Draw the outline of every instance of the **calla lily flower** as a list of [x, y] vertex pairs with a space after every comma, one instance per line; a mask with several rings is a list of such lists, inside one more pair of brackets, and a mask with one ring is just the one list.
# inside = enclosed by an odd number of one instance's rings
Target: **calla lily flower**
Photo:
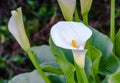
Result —
[[50, 33], [51, 35], [51, 37], [56, 46], [63, 48], [72, 50], [74, 59], [77, 65], [80, 67], [84, 68], [84, 65], [85, 55], [87, 51], [84, 47], [85, 47], [86, 41], [91, 37], [92, 33], [92, 31], [86, 26], [82, 23], [78, 22], [66, 22], [63, 21], [59, 22], [53, 26]]
[[21, 8], [16, 9], [18, 10], [13, 10], [11, 13], [12, 15], [10, 19], [8, 24], [8, 28], [11, 33], [15, 38], [23, 49], [26, 50], [30, 49], [30, 46], [29, 41], [25, 32], [24, 27], [22, 16], [22, 13]]
[[65, 20], [70, 21], [72, 21], [73, 17], [73, 15], [75, 8], [76, 4], [76, 0], [57, 0], [60, 7], [62, 11], [63, 15], [65, 19]]
[[89, 12], [90, 8], [91, 8], [92, 2], [94, 0], [80, 0], [81, 7], [81, 11], [82, 15], [83, 15]]

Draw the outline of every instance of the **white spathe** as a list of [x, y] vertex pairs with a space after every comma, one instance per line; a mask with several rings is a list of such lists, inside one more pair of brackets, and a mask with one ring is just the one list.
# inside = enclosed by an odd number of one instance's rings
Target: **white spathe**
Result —
[[[74, 49], [78, 50], [76, 49], [80, 50], [83, 50], [85, 46], [86, 41], [91, 37], [92, 33], [92, 32], [87, 26], [80, 22], [68, 22], [62, 21], [60, 22], [59, 22], [53, 26], [50, 33], [52, 38], [52, 39], [57, 46], [67, 49]], [[75, 40], [79, 48], [77, 48], [73, 47], [71, 42], [73, 41], [71, 40]]]
[[57, 0], [60, 7], [62, 11], [63, 15], [65, 19], [65, 20], [70, 21], [72, 21], [74, 12], [76, 5], [76, 0]]
[[11, 33], [15, 38], [23, 49], [26, 50], [30, 49], [30, 46], [29, 41], [25, 32], [23, 21], [22, 17], [22, 13], [21, 8], [19, 8], [16, 10], [11, 11], [12, 16], [11, 17], [8, 24], [8, 28]]
[[[84, 48], [87, 40], [91, 37], [92, 33], [92, 32], [87, 26], [80, 22], [69, 22], [61, 21], [59, 22], [53, 26], [50, 33], [51, 35], [51, 37], [56, 46], [61, 47], [66, 49], [70, 49], [72, 50], [75, 62], [77, 63], [79, 67], [84, 67], [85, 53], [86, 55], [87, 50], [85, 49]], [[76, 44], [77, 44], [78, 48], [74, 47], [72, 44], [72, 40], [75, 40]]]

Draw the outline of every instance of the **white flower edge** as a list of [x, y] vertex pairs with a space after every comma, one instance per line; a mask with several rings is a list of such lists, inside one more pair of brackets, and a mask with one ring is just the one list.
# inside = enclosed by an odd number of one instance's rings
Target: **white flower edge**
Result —
[[21, 7], [16, 10], [11, 11], [12, 16], [11, 17], [8, 23], [8, 29], [18, 42], [23, 49], [26, 50], [30, 49], [30, 46], [29, 41], [25, 32], [24, 27], [22, 16], [22, 14]]
[[[86, 26], [82, 23], [80, 22], [69, 22], [61, 21], [59, 22], [53, 26], [50, 33], [51, 35], [51, 37], [56, 46], [57, 46], [67, 49], [80, 50], [84, 50], [85, 44], [87, 40], [91, 37], [92, 33], [92, 31]], [[75, 48], [73, 47], [71, 41], [74, 39], [75, 40], [79, 48]]]

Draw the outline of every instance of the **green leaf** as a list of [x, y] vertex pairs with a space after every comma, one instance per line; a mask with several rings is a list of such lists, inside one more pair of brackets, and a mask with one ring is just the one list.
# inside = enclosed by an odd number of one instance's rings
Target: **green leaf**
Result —
[[90, 46], [89, 50], [88, 50], [90, 54], [91, 55], [87, 55], [90, 59], [92, 62], [92, 66], [90, 67], [91, 73], [95, 82], [96, 82], [100, 81], [98, 80], [99, 66], [100, 60], [102, 55], [100, 51], [94, 47], [92, 46]]
[[103, 64], [104, 63], [103, 67], [101, 64], [101, 66], [99, 66], [104, 68], [100, 68], [102, 72], [100, 72], [106, 75], [109, 74], [114, 74], [112, 73], [116, 72], [116, 70], [120, 67], [120, 63], [118, 59], [115, 57], [117, 56], [111, 55], [105, 63], [103, 62], [100, 63]]
[[[92, 61], [90, 60], [88, 56], [86, 56], [85, 59], [85, 71], [89, 81], [89, 83], [92, 83], [93, 82], [93, 78], [91, 74], [91, 70], [90, 69], [92, 65]], [[87, 54], [86, 53], [86, 55], [87, 55]]]
[[[67, 56], [67, 52], [62, 51], [64, 50], [64, 49], [57, 47], [53, 42], [51, 38], [50, 39], [49, 41], [51, 50], [55, 56], [58, 63], [59, 64], [62, 71], [66, 77], [67, 80], [65, 81], [68, 83], [74, 83], [75, 82], [74, 79], [74, 69], [75, 71], [73, 64], [69, 62], [66, 56]], [[73, 59], [73, 58], [72, 57], [72, 59]]]
[[88, 51], [90, 51], [90, 55], [86, 54], [91, 60], [93, 64], [94, 63], [98, 57], [102, 56], [102, 54], [99, 50], [92, 46], [91, 45]]
[[100, 70], [100, 74], [101, 73], [105, 75], [108, 74], [112, 74], [113, 73], [117, 70], [120, 65], [118, 58], [115, 56], [114, 57], [113, 50], [113, 45], [111, 41], [107, 36], [92, 28], [91, 29], [93, 32], [93, 34], [91, 38], [90, 37], [91, 45], [95, 47], [102, 52], [102, 56], [100, 62], [100, 68], [99, 66]]
[[73, 64], [74, 64], [73, 55], [72, 56], [72, 51], [67, 49], [61, 49], [65, 55], [65, 58], [70, 62]]
[[101, 83], [108, 83], [108, 81], [109, 75], [107, 75], [104, 80], [103, 79]]
[[59, 75], [63, 74], [63, 73], [60, 68], [60, 67], [56, 61], [56, 60], [53, 54], [51, 53], [50, 48], [50, 47], [46, 45], [41, 45], [43, 46], [35, 46], [31, 48], [34, 53], [36, 54], [38, 60], [40, 61], [40, 65], [43, 71], [54, 73], [59, 74], [61, 74]]
[[43, 46], [37, 46], [31, 47], [31, 49], [36, 55], [38, 59], [41, 63], [48, 62], [56, 62], [56, 60], [53, 54], [51, 53], [50, 48], [50, 47], [46, 45], [41, 45]]
[[48, 76], [51, 82], [52, 83], [66, 83], [66, 80], [64, 76], [62, 75], [58, 76], [57, 74], [47, 73]]
[[120, 56], [120, 28], [115, 38], [114, 46], [115, 52], [115, 53], [119, 58]]
[[60, 68], [58, 64], [53, 62], [45, 62], [47, 63], [43, 63], [40, 65], [43, 71], [47, 72], [51, 72], [56, 74], [63, 75], [63, 73]]
[[[41, 76], [40, 76], [36, 70], [35, 70], [32, 72], [20, 74], [16, 76], [12, 79], [8, 82], [10, 83], [45, 83], [45, 82]], [[51, 73], [46, 73], [46, 74], [49, 78], [51, 82], [52, 83], [65, 83], [66, 80], [64, 76], [63, 75], [59, 75]]]
[[65, 59], [64, 60], [61, 56], [57, 55], [56, 54], [56, 59], [57, 59], [59, 66], [60, 64], [61, 69], [66, 77], [67, 78], [66, 83], [74, 83], [74, 72], [75, 70], [73, 65]]
[[113, 51], [113, 45], [111, 41], [107, 36], [96, 30], [92, 28], [91, 29], [93, 32], [93, 34], [91, 38], [90, 39], [91, 44], [102, 52], [102, 60], [105, 61], [106, 60], [107, 62], [107, 58], [110, 56], [112, 56], [110, 55], [114, 53], [112, 53]]
[[45, 82], [41, 76], [40, 76], [36, 70], [35, 71], [28, 73], [26, 73], [20, 74], [16, 76], [11, 80], [10, 79], [9, 83], [40, 83], [38, 82], [42, 83], [46, 83]]
[[108, 79], [108, 83], [120, 83], [120, 70], [110, 76]]

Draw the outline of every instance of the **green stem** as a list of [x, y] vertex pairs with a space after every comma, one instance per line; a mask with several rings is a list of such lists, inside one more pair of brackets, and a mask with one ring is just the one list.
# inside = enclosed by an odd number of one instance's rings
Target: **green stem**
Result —
[[[88, 13], [84, 13], [86, 14], [83, 14], [83, 22], [87, 27], [88, 25]], [[89, 49], [90, 41], [89, 39], [86, 44], [86, 48]], [[88, 51], [89, 56], [90, 54], [90, 52]]]
[[85, 72], [84, 68], [80, 68], [80, 72], [83, 79], [84, 83], [89, 83]]
[[88, 26], [88, 13], [87, 13], [83, 15], [83, 23]]
[[82, 82], [82, 77], [80, 71], [80, 69], [77, 64], [75, 64], [76, 70], [77, 83], [82, 83], [83, 81]]
[[29, 57], [33, 64], [35, 68], [36, 68], [39, 73], [43, 78], [46, 82], [47, 83], [51, 83], [45, 74], [40, 67], [35, 57], [35, 54], [30, 50], [27, 51], [27, 52], [29, 56]]
[[114, 41], [115, 29], [115, 0], [111, 0], [111, 17], [110, 30], [110, 37], [113, 43]]
[[[89, 83], [85, 72], [84, 68], [80, 68], [81, 75], [83, 79], [84, 83]], [[83, 16], [83, 22], [87, 27], [88, 25], [88, 13], [85, 14], [81, 16]], [[86, 48], [89, 49], [90, 41], [89, 39], [86, 44]], [[90, 53], [89, 52], [89, 54], [90, 54]]]
[[80, 21], [79, 15], [76, 7], [75, 9], [75, 14], [74, 12], [75, 17], [75, 21], [78, 22]]

